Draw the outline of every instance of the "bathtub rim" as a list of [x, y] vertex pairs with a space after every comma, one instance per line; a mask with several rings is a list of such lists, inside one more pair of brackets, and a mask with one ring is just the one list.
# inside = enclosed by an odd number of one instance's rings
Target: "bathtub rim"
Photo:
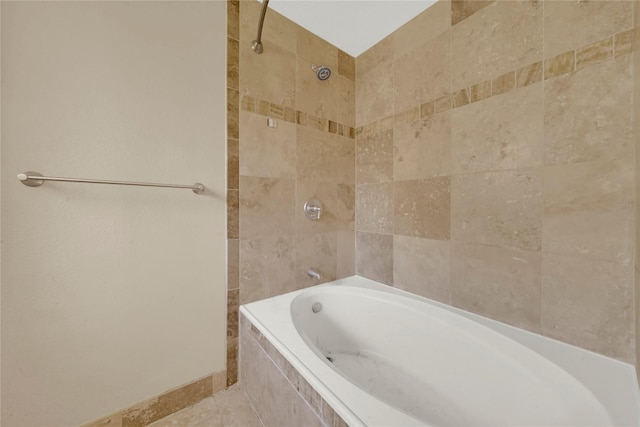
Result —
[[[343, 286], [372, 289], [391, 293], [425, 302], [475, 321], [494, 330], [542, 355], [577, 380], [599, 400], [609, 413], [614, 425], [640, 425], [640, 394], [635, 369], [633, 365], [582, 348], [531, 332], [424, 297], [368, 279], [358, 276], [351, 276], [345, 278], [242, 305], [240, 311], [274, 346], [291, 364], [317, 391], [349, 425], [366, 425], [365, 421], [361, 419], [354, 413], [299, 358], [251, 311], [259, 305], [275, 301], [286, 306], [287, 317], [290, 321], [290, 304], [295, 297], [312, 288]], [[293, 330], [297, 334], [295, 326], [290, 322]], [[305, 346], [304, 340], [298, 336]], [[316, 357], [312, 350], [307, 349]], [[396, 412], [395, 408], [387, 406]], [[410, 420], [416, 420], [407, 415]]]

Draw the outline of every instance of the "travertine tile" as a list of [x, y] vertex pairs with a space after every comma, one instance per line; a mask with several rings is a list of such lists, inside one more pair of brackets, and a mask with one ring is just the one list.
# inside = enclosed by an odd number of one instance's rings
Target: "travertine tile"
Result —
[[294, 108], [296, 99], [295, 93], [296, 85], [296, 54], [272, 43], [265, 47], [265, 53], [261, 55], [255, 54], [250, 47], [250, 40], [244, 44], [241, 39], [240, 48], [240, 94], [245, 95], [250, 95], [257, 99], [263, 100], [287, 107]]
[[479, 243], [526, 250], [539, 251], [541, 247], [542, 221], [542, 183], [541, 170], [536, 168], [454, 176], [452, 180], [451, 197], [451, 226], [452, 240], [470, 243]]
[[420, 179], [437, 176], [445, 176], [451, 173], [451, 120], [452, 110], [408, 123], [396, 125], [394, 129], [393, 148], [393, 170], [394, 180]]
[[356, 183], [359, 184], [377, 182], [387, 182], [393, 180], [393, 129], [389, 129], [376, 132], [369, 132], [356, 137], [355, 145], [356, 149]]
[[450, 304], [450, 241], [423, 239], [425, 238], [395, 235], [393, 243], [393, 268], [394, 286], [422, 296]]
[[122, 427], [122, 413], [118, 412], [91, 422], [82, 425], [81, 427]]
[[238, 327], [239, 293], [239, 289], [232, 290], [227, 290], [227, 339], [233, 339], [238, 337]]
[[241, 384], [265, 427], [297, 426], [314, 427], [326, 427], [314, 413], [312, 409], [277, 367], [255, 340], [243, 332], [241, 346]]
[[450, 95], [446, 95], [444, 96], [439, 98], [435, 100], [434, 101], [434, 112], [435, 114], [446, 111], [450, 109], [451, 109], [451, 97]]
[[605, 38], [621, 31], [631, 29], [633, 24], [632, 18], [632, 1], [545, 1], [544, 6], [544, 29], [545, 33], [544, 44], [545, 57], [551, 57], [573, 49], [580, 48]]
[[420, 14], [396, 30], [392, 35], [394, 55], [396, 59], [404, 55], [418, 46], [433, 39], [449, 29], [451, 20], [451, 5], [449, 0], [439, 0]]
[[613, 57], [613, 36], [606, 39], [576, 50], [576, 69], [580, 70], [580, 69], [593, 64], [604, 61]]
[[[297, 25], [297, 37], [296, 41], [298, 58], [301, 58], [313, 64], [329, 66], [332, 70], [338, 70], [338, 48], [302, 27]], [[310, 73], [315, 74], [309, 69]]]
[[240, 241], [240, 303], [242, 304], [285, 293], [297, 289], [295, 278], [295, 260], [296, 254], [295, 237], [285, 236], [279, 236], [256, 240]]
[[393, 233], [394, 207], [394, 185], [390, 182], [377, 183], [361, 184], [356, 187], [356, 230], [374, 233], [384, 233], [389, 234]]
[[492, 96], [499, 95], [510, 91], [515, 88], [515, 71], [510, 71], [492, 80], [491, 84], [492, 88]]
[[394, 110], [394, 96], [395, 90], [393, 86], [393, 62], [387, 61], [379, 65], [372, 71], [362, 76], [358, 75], [356, 82], [356, 105], [367, 106], [367, 108], [356, 108], [356, 126], [362, 126], [393, 114]]
[[469, 104], [470, 100], [470, 97], [469, 93], [468, 88], [464, 88], [455, 92], [452, 96], [453, 108], [458, 108], [465, 105]]
[[215, 401], [220, 418], [224, 427], [262, 427], [261, 423], [254, 411], [247, 397], [242, 388], [238, 386], [234, 386], [223, 392], [215, 394], [213, 398]]
[[303, 126], [298, 126], [297, 133], [297, 178], [318, 181], [351, 184], [355, 183], [355, 145], [354, 140]]
[[336, 230], [355, 230], [355, 212], [356, 190], [356, 186], [352, 184], [337, 184]]
[[[339, 123], [347, 126], [354, 127], [355, 125], [355, 107], [356, 85], [355, 81], [339, 75], [334, 76], [332, 75], [331, 79], [335, 79], [335, 85], [337, 93], [337, 116]], [[344, 136], [349, 136], [348, 131], [343, 132]]]
[[493, 0], [488, 1], [478, 0], [451, 0], [451, 25], [455, 25], [477, 12], [487, 6], [493, 2]]
[[543, 131], [543, 88], [541, 82], [508, 93], [499, 97], [495, 97], [452, 111], [451, 124], [453, 131], [451, 138], [451, 161], [454, 174], [503, 170], [537, 166], [542, 165], [544, 136]]
[[239, 41], [240, 33], [239, 21], [240, 9], [240, 0], [232, 0], [227, 2], [227, 35]]
[[343, 51], [338, 49], [338, 73], [346, 78], [350, 80], [355, 81], [355, 71], [356, 63], [355, 58]]
[[337, 231], [337, 255], [336, 278], [338, 279], [355, 275], [355, 243], [356, 239], [354, 231]]
[[400, 112], [425, 102], [442, 96], [451, 92], [451, 38], [448, 31], [418, 46], [413, 50], [396, 60], [393, 67], [393, 82], [395, 91], [394, 102], [395, 112]]
[[242, 190], [240, 194], [240, 239], [244, 240], [253, 239], [276, 235], [290, 235], [294, 233], [295, 227], [294, 215], [295, 187], [295, 181], [288, 179], [278, 179], [241, 176], [240, 183]]
[[631, 159], [610, 161], [599, 161], [548, 167], [544, 168], [544, 215], [543, 244], [547, 253], [580, 255], [629, 263], [633, 254], [634, 206], [634, 166]]
[[334, 121], [338, 121], [338, 80], [335, 76], [323, 81], [318, 78], [315, 71], [312, 70], [313, 63], [298, 56], [295, 85], [296, 85], [296, 108], [320, 118], [325, 118]]
[[356, 232], [356, 274], [391, 286], [393, 282], [393, 235], [360, 232]]
[[256, 38], [256, 32], [262, 9], [262, 3], [254, 1], [240, 1], [240, 41], [242, 46], [246, 46], [256, 57], [264, 57], [267, 53], [271, 54], [274, 46], [278, 47], [294, 54], [296, 53], [297, 43], [297, 38], [299, 26], [272, 9], [268, 9], [262, 33], [262, 40], [264, 47], [264, 55], [256, 55], [250, 48], [251, 41]]
[[394, 206], [393, 228], [395, 234], [420, 237], [441, 240], [448, 240], [450, 236], [450, 204], [451, 200], [450, 187], [450, 177], [436, 177], [423, 180], [396, 181], [393, 188]]
[[[296, 234], [307, 234], [327, 232], [337, 230], [338, 213], [337, 184], [324, 182], [304, 180], [298, 180], [296, 183], [296, 205], [295, 209], [296, 223]], [[311, 220], [307, 218], [304, 212], [304, 205], [308, 200], [314, 198], [322, 201], [323, 209], [320, 220]]]
[[633, 145], [632, 132], [632, 93], [633, 83], [631, 57], [625, 56], [588, 67], [577, 72], [545, 83], [545, 164], [569, 163], [630, 157]]
[[237, 289], [239, 286], [239, 241], [236, 239], [228, 239], [227, 242], [227, 290]]
[[227, 139], [227, 189], [239, 189], [239, 141], [234, 139]]
[[393, 36], [385, 38], [369, 49], [361, 54], [356, 59], [356, 80], [360, 80], [362, 77], [381, 65], [381, 64], [391, 62], [394, 56]]
[[470, 102], [475, 102], [483, 100], [490, 97], [492, 89], [491, 88], [491, 80], [484, 81], [486, 82], [479, 83], [470, 87]]
[[239, 202], [239, 190], [227, 190], [227, 239], [239, 239], [239, 219], [240, 213]]
[[[337, 232], [331, 232], [319, 234], [303, 235], [296, 237], [296, 257], [295, 276], [296, 286], [299, 288], [310, 286], [331, 281], [336, 279], [337, 257]], [[320, 280], [309, 278], [306, 272], [310, 269], [315, 269], [321, 276]]]
[[630, 30], [628, 31], [616, 34], [614, 38], [614, 57], [618, 58], [617, 57], [630, 54], [633, 50], [633, 37], [634, 31]]
[[485, 7], [468, 18], [452, 27], [453, 56], [452, 61], [452, 83], [454, 91], [495, 77], [542, 59], [542, 2], [533, 2], [497, 1]]
[[537, 251], [524, 251], [493, 246], [453, 242], [451, 265], [451, 298], [454, 306], [522, 328], [540, 333], [541, 269], [541, 253]]
[[548, 79], [558, 77], [575, 71], [575, 51], [572, 50], [554, 57], [550, 58], [544, 60], [544, 80]]
[[420, 105], [420, 118], [427, 118], [433, 115], [434, 113], [434, 106], [435, 102], [434, 101], [430, 101]]
[[239, 44], [238, 40], [228, 37], [227, 40], [227, 88], [239, 89]]
[[238, 90], [227, 88], [227, 134], [228, 138], [237, 139], [239, 138], [239, 117], [240, 99]]
[[204, 425], [212, 427], [223, 427], [224, 425], [220, 416], [214, 397], [209, 397], [192, 406], [188, 407], [148, 425], [148, 427], [172, 427], [176, 426], [185, 427], [196, 427]]
[[538, 61], [538, 62], [528, 65], [516, 70], [516, 87], [520, 88], [541, 81], [543, 77], [543, 65], [542, 61]]
[[630, 264], [596, 259], [588, 257], [545, 254], [543, 258], [542, 317], [543, 334], [600, 353], [632, 363], [634, 359], [633, 348], [633, 309], [632, 268]]
[[239, 146], [239, 170], [241, 175], [257, 177], [280, 178], [295, 178], [296, 170], [296, 139], [297, 135], [296, 125], [279, 119], [277, 128], [267, 127], [267, 118], [254, 113], [242, 111], [240, 115], [242, 134]]
[[230, 386], [238, 382], [238, 356], [239, 338], [231, 338], [226, 340], [227, 353], [226, 364], [227, 367], [226, 372], [226, 385]]
[[210, 375], [202, 379], [180, 387], [156, 397], [142, 402], [122, 413], [122, 427], [142, 427], [198, 402], [212, 395], [212, 380]]

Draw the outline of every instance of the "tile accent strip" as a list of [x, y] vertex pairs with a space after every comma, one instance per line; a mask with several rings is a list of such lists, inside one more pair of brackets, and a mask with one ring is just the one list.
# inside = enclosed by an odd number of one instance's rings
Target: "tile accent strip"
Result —
[[129, 407], [110, 415], [88, 423], [80, 427], [143, 427], [180, 410], [190, 406], [225, 389], [227, 374], [225, 370], [207, 376], [195, 381], [168, 391], [162, 394]]
[[[229, 386], [237, 382], [238, 346], [237, 316], [239, 305], [238, 277], [239, 273], [239, 257], [237, 257], [239, 233], [239, 117], [240, 106], [239, 81], [239, 38], [240, 4], [239, 0], [227, 0], [227, 130], [227, 243], [228, 252], [227, 263], [227, 336], [226, 379], [225, 383]], [[275, 111], [286, 115], [286, 110]]]
[[368, 135], [374, 132], [392, 128], [395, 123], [406, 123], [419, 118], [427, 118], [433, 115], [453, 108], [457, 108], [495, 96], [545, 80], [562, 76], [603, 61], [631, 54], [633, 50], [633, 30], [628, 30], [614, 35], [580, 48], [571, 50], [551, 58], [536, 62], [488, 80], [463, 88], [454, 91], [448, 95], [425, 102], [420, 105], [356, 128], [355, 135]]
[[324, 422], [329, 427], [348, 427], [348, 425], [317, 392], [298, 372], [258, 329], [252, 324], [250, 320], [240, 313], [240, 321], [242, 330], [247, 331], [250, 335], [266, 353], [281, 372], [293, 386], [312, 409], [318, 418]]
[[263, 100], [259, 100], [249, 95], [244, 95], [241, 100], [240, 107], [242, 111], [251, 112], [267, 117], [280, 119], [303, 126], [311, 127], [321, 131], [335, 134], [353, 139], [355, 138], [355, 129], [349, 126], [304, 112]]

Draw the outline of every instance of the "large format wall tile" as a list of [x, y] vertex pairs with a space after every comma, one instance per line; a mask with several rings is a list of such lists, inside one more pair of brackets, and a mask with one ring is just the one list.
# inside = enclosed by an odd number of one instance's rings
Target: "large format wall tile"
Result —
[[[265, 54], [270, 53], [273, 46], [277, 46], [292, 53], [296, 53], [299, 26], [273, 10], [269, 9], [266, 16], [262, 33], [262, 39]], [[243, 0], [239, 2], [240, 6], [240, 43], [250, 48], [251, 41], [255, 39], [262, 8], [262, 3], [255, 1], [245, 1]], [[248, 71], [244, 66], [241, 73], [244, 73]]]
[[296, 125], [283, 120], [279, 121], [277, 129], [268, 127], [266, 118], [257, 114], [241, 111], [240, 118], [241, 137], [239, 147], [240, 164], [239, 166], [240, 174], [247, 176], [278, 178], [295, 178], [296, 168]]
[[276, 236], [257, 240], [246, 240], [240, 241], [240, 303], [243, 304], [295, 290], [297, 289], [295, 269], [296, 251], [296, 237], [286, 236]]
[[630, 262], [633, 255], [634, 205], [634, 165], [631, 159], [611, 161], [603, 161], [545, 167], [544, 172], [544, 214], [543, 245], [546, 252], [581, 255], [597, 258]]
[[396, 123], [394, 130], [393, 169], [394, 180], [422, 179], [437, 176], [448, 176], [451, 172], [451, 111], [446, 111], [424, 119], [420, 119], [406, 123]]
[[450, 236], [450, 204], [451, 198], [449, 177], [436, 177], [423, 180], [399, 181], [394, 183], [393, 193], [394, 197], [394, 214], [393, 225], [395, 234], [420, 237], [439, 240], [448, 240]]
[[360, 80], [363, 76], [379, 66], [383, 63], [387, 62], [393, 59], [394, 51], [393, 41], [392, 37], [386, 37], [368, 50], [360, 55], [356, 59], [356, 80]]
[[537, 251], [524, 251], [493, 246], [453, 242], [451, 265], [451, 297], [453, 305], [512, 325], [536, 332], [540, 332], [541, 270], [541, 253]]
[[393, 184], [389, 182], [385, 183], [381, 183], [361, 184], [356, 187], [356, 221], [358, 231], [389, 234], [393, 233], [394, 205]]
[[318, 65], [298, 56], [297, 61], [296, 78], [295, 82], [296, 86], [296, 107], [297, 109], [314, 115], [318, 117], [342, 122], [343, 120], [338, 115], [338, 79], [333, 75], [328, 79], [323, 81], [318, 78], [316, 72], [312, 69], [312, 65]]
[[332, 73], [331, 79], [335, 79], [334, 86], [337, 93], [337, 121], [351, 127], [355, 127], [355, 100], [356, 86], [355, 81], [340, 75], [333, 75]]
[[356, 232], [356, 274], [385, 284], [392, 285], [393, 281], [393, 236], [386, 234], [380, 234], [361, 232]]
[[242, 71], [240, 75], [240, 94], [253, 96], [255, 98], [290, 107], [295, 107], [296, 55], [274, 44], [270, 45], [268, 54], [256, 55], [247, 44], [240, 43], [240, 67]]
[[493, 171], [531, 167], [542, 165], [543, 145], [544, 138], [543, 133], [543, 92], [542, 83], [538, 83], [453, 110], [451, 124], [453, 129], [451, 146], [452, 156], [453, 174]]
[[537, 251], [541, 250], [542, 218], [542, 184], [541, 169], [536, 168], [457, 176], [453, 178], [451, 194], [452, 240], [474, 243], [481, 243], [519, 249]]
[[[296, 234], [308, 234], [334, 231], [338, 229], [338, 211], [337, 184], [324, 182], [302, 180], [298, 180], [296, 184], [296, 202], [295, 206], [296, 228]], [[314, 198], [322, 201], [323, 209], [320, 220], [311, 220], [307, 218], [304, 212], [304, 205], [308, 200]]]
[[394, 111], [393, 61], [386, 61], [364, 75], [356, 79], [356, 105], [366, 105], [366, 108], [356, 108], [356, 126], [362, 126], [376, 120], [392, 115]]
[[[393, 82], [395, 91], [394, 106], [396, 113], [451, 93], [451, 77], [450, 73], [451, 49], [451, 39], [449, 31], [437, 37], [417, 46], [416, 48], [395, 61], [393, 70], [394, 74]], [[413, 42], [417, 44], [421, 42], [417, 40]]]
[[241, 176], [240, 181], [241, 190], [240, 195], [240, 239], [245, 240], [277, 235], [293, 235], [295, 230], [294, 211], [295, 189], [295, 181], [287, 179], [276, 179]]
[[491, 4], [495, 0], [451, 0], [451, 25], [455, 25], [487, 6]]
[[543, 334], [563, 341], [632, 363], [634, 359], [633, 350], [633, 273], [631, 264], [583, 257], [566, 256], [553, 254], [543, 256], [542, 318]]
[[505, 73], [542, 60], [542, 2], [524, 1], [498, 1], [489, 5], [458, 24], [452, 27], [453, 54], [452, 63], [452, 89], [457, 90], [501, 75]]
[[393, 129], [387, 129], [374, 132], [369, 132], [356, 137], [356, 183], [359, 184], [375, 182], [388, 182], [393, 180]]
[[[300, 287], [312, 286], [321, 283], [331, 281], [336, 279], [337, 257], [337, 232], [326, 233], [296, 236], [296, 264], [295, 269], [296, 273], [295, 280], [297, 286]], [[316, 270], [321, 275], [321, 279], [319, 280], [308, 277], [307, 272], [310, 269]]]
[[440, 0], [394, 32], [392, 36], [394, 55], [396, 59], [425, 43], [442, 34], [450, 28], [451, 5], [449, 0]]
[[351, 184], [355, 182], [355, 149], [354, 140], [303, 126], [298, 126], [297, 133], [297, 178], [320, 181]]
[[355, 275], [355, 267], [356, 263], [355, 256], [355, 245], [356, 237], [354, 231], [337, 231], [337, 255], [336, 278], [338, 279]]
[[432, 240], [423, 238], [395, 235], [393, 242], [393, 274], [394, 286], [425, 297], [446, 303], [450, 303], [450, 242], [442, 240]]
[[616, 59], [603, 62], [546, 82], [545, 89], [545, 164], [554, 164], [625, 158], [631, 157], [633, 150], [632, 118], [633, 84], [631, 56], [625, 56]]
[[633, 17], [632, 13], [633, 1], [544, 1], [544, 24], [545, 38], [544, 45], [545, 57], [552, 57], [570, 50], [584, 46], [603, 39], [616, 33], [633, 28]]

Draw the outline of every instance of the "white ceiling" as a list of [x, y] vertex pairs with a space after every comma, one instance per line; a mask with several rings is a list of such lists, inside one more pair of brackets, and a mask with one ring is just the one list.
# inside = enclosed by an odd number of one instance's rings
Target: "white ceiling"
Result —
[[[269, 7], [293, 21], [354, 57], [359, 55], [436, 2], [435, 0], [270, 0]], [[267, 13], [266, 19], [270, 18]]]

